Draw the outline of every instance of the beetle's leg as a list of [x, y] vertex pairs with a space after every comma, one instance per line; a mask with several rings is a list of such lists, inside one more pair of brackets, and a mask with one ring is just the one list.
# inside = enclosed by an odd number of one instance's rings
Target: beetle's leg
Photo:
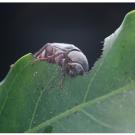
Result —
[[33, 61], [33, 64], [37, 62], [38, 61], [47, 61], [51, 63], [54, 63], [55, 56], [56, 57], [64, 53], [61, 52], [50, 56], [44, 57], [40, 57]]
[[64, 82], [66, 74], [67, 66], [67, 59], [63, 58], [62, 60], [61, 71], [61, 77], [60, 84], [60, 88], [63, 89]]
[[61, 67], [62, 72], [61, 70], [60, 74], [61, 72], [61, 78], [59, 83], [60, 89], [63, 89], [65, 77], [65, 73]]
[[34, 54], [35, 58], [36, 57], [40, 56], [38, 55], [41, 54], [43, 50], [47, 50], [45, 49], [51, 44], [48, 43], [44, 45], [39, 51]]
[[40, 57], [36, 59], [31, 63], [34, 64], [39, 61], [48, 61], [49, 57], [50, 58], [55, 56], [50, 56], [46, 57], [42, 58], [42, 56], [40, 59]]
[[46, 60], [50, 63], [54, 63], [58, 64], [57, 61], [57, 59], [55, 58], [57, 58], [62, 54], [64, 53], [60, 52], [49, 56], [47, 56], [48, 59]]
[[34, 64], [39, 61], [45, 61], [49, 59], [47, 58], [38, 58], [36, 59], [31, 63]]
[[60, 88], [63, 89], [65, 77], [66, 76], [62, 75], [62, 78], [60, 82]]

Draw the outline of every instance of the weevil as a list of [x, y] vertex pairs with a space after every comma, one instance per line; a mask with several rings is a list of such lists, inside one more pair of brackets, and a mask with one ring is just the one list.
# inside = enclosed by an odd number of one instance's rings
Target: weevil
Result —
[[33, 55], [38, 59], [36, 60], [46, 61], [50, 63], [56, 64], [60, 66], [64, 75], [66, 74], [72, 77], [74, 77], [78, 75], [82, 75], [87, 72], [88, 72], [89, 68], [88, 60], [84, 54], [79, 48], [72, 44], [60, 43], [47, 43], [37, 52]]

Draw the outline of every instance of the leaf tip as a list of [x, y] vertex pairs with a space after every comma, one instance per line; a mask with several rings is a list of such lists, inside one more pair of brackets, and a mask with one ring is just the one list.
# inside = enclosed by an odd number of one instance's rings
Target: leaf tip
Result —
[[[135, 10], [131, 10], [133, 11], [128, 12], [125, 16], [123, 23], [129, 25], [127, 24], [131, 24], [132, 22], [134, 23], [135, 14]], [[130, 21], [131, 23], [129, 23]]]
[[34, 58], [32, 53], [29, 53], [25, 55], [18, 59], [14, 64], [15, 65], [17, 65], [19, 63], [29, 61], [33, 59]]
[[131, 16], [135, 16], [135, 10], [133, 10], [129, 12], [126, 14], [126, 17]]

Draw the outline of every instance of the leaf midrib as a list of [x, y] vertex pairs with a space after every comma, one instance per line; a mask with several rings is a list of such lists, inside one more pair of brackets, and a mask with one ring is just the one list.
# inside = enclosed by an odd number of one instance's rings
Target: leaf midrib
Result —
[[135, 81], [130, 81], [132, 82], [126, 85], [121, 88], [116, 89], [109, 93], [100, 97], [94, 99], [90, 101], [84, 103], [84, 102], [78, 105], [73, 107], [73, 108], [70, 109], [65, 111], [65, 112], [60, 113], [59, 115], [55, 116], [48, 120], [44, 122], [43, 122], [36, 126], [32, 128], [25, 131], [25, 133], [32, 132], [36, 132], [41, 129], [44, 128], [49, 125], [57, 121], [58, 120], [59, 120], [68, 116], [71, 114], [75, 113], [75, 112], [83, 110], [81, 109], [88, 106], [90, 106], [97, 103], [98, 102], [104, 101], [108, 99], [109, 97], [114, 96], [118, 94], [121, 94], [122, 92], [126, 92], [130, 90], [135, 87]]

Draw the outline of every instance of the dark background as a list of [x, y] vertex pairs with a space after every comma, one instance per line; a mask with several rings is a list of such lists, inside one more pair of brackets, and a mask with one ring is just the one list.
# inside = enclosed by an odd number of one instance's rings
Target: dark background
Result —
[[70, 43], [74, 44], [80, 48], [86, 55], [89, 61], [90, 68], [101, 54], [102, 45], [101, 41], [112, 33], [118, 28], [122, 21], [126, 13], [134, 9], [135, 9], [135, 3], [112, 3], [108, 4], [104, 3], [54, 3], [10, 3], [0, 3], [0, 60], [1, 58], [0, 67], [0, 81], [6, 75], [9, 69], [9, 66], [22, 56], [30, 52], [35, 52], [47, 42], [59, 42]]

